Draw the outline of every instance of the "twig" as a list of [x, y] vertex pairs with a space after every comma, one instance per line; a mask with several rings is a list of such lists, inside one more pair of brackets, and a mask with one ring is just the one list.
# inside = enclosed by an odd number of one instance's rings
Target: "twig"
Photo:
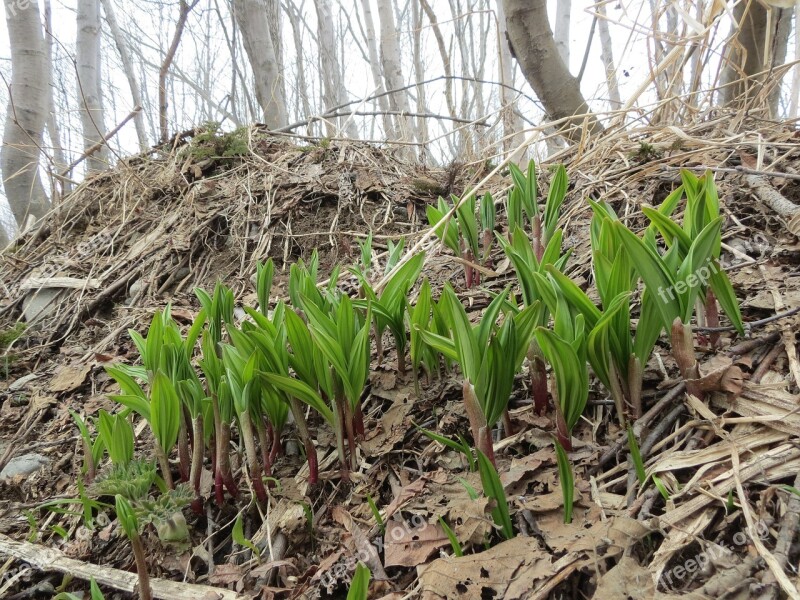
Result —
[[[634, 422], [632, 426], [635, 434], [638, 435], [645, 426], [654, 418], [661, 413], [664, 408], [675, 400], [685, 389], [685, 382], [681, 381], [668, 392], [641, 417]], [[627, 436], [622, 435], [619, 440], [604, 453], [600, 458], [596, 466], [592, 471], [596, 473], [616, 456], [627, 442]]]
[[[800, 312], [800, 307], [796, 307], [790, 310], [760, 320], [744, 323], [745, 330], [747, 331], [758, 328], [775, 321], [792, 316]], [[737, 330], [734, 326], [722, 326], [720, 327], [695, 327], [693, 331], [702, 332], [728, 332]]]
[[470, 124], [482, 127], [490, 127], [490, 124], [484, 121], [473, 121], [475, 120], [430, 113], [422, 113], [388, 110], [386, 111], [364, 111], [342, 112], [327, 112], [323, 115], [312, 116], [302, 121], [299, 121], [278, 130], [283, 133], [287, 133], [296, 128], [306, 126], [316, 121], [320, 121], [353, 115], [360, 116], [376, 116], [391, 115], [433, 119], [453, 121], [453, 122]]
[[[42, 571], [54, 571], [68, 574], [87, 581], [93, 577], [99, 584], [130, 593], [135, 591], [139, 579], [135, 573], [109, 567], [88, 563], [67, 557], [57, 549], [27, 542], [20, 542], [0, 533], [0, 554], [14, 557]], [[194, 600], [198, 598], [209, 600], [244, 600], [244, 597], [230, 590], [209, 586], [177, 582], [153, 577], [150, 581], [153, 597], [168, 600]]]
[[112, 138], [133, 118], [142, 110], [142, 106], [136, 106], [118, 125], [104, 136], [104, 138], [86, 150], [81, 156], [76, 159], [57, 176], [60, 178], [66, 178], [73, 169], [78, 165], [103, 147]]
[[760, 175], [768, 177], [776, 177], [793, 180], [800, 180], [800, 175], [781, 172], [765, 171], [757, 170], [741, 166], [737, 166], [733, 168], [702, 166], [676, 166], [664, 165], [661, 167], [663, 170], [676, 171], [686, 170], [703, 172], [708, 171], [719, 173], [726, 173], [737, 174], [742, 173], [747, 174]]

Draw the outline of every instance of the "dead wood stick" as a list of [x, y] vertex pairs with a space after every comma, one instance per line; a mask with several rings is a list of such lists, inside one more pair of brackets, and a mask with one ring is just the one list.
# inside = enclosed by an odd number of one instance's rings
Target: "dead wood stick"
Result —
[[133, 118], [142, 110], [142, 107], [137, 105], [118, 125], [104, 136], [104, 138], [89, 148], [57, 176], [62, 179], [66, 178], [73, 169], [93, 154], [99, 150], [112, 138]]
[[[800, 312], [800, 307], [797, 307], [778, 314], [755, 321], [743, 323], [746, 332], [755, 328], [761, 327], [772, 322], [795, 315]], [[696, 332], [701, 332], [705, 333], [712, 332], [722, 332], [735, 331], [735, 326], [722, 326], [720, 327], [696, 327], [692, 329]]]
[[[138, 576], [133, 573], [110, 567], [88, 563], [67, 557], [59, 550], [41, 545], [17, 541], [0, 533], [0, 554], [14, 557], [42, 571], [55, 571], [68, 574], [86, 581], [93, 577], [99, 584], [130, 593], [134, 592], [138, 583]], [[244, 597], [230, 590], [203, 585], [184, 583], [153, 577], [150, 581], [153, 597], [168, 600], [244, 600]]]

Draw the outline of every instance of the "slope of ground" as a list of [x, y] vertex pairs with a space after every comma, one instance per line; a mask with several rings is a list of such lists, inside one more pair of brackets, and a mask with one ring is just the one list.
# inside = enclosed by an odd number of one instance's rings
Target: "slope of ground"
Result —
[[[471, 500], [461, 480], [481, 489], [459, 455], [420, 435], [415, 424], [451, 437], [469, 430], [455, 374], [427, 383], [418, 399], [411, 381], [394, 371], [393, 347], [387, 336], [381, 361], [375, 355], [365, 407], [366, 433], [352, 483], [339, 481], [333, 433], [320, 422], [311, 421], [322, 473], [320, 484], [311, 488], [291, 430], [286, 437], [287, 456], [277, 463], [267, 509], [248, 504], [249, 492], [221, 509], [209, 501], [202, 516], [185, 511], [193, 540], [190, 548], [163, 547], [151, 530], [144, 533], [151, 576], [183, 583], [170, 589], [166, 580], [155, 583], [156, 597], [213, 597], [203, 585], [228, 590], [226, 597], [344, 597], [357, 560], [372, 570], [371, 598], [487, 598], [724, 596], [732, 598], [796, 596], [797, 532], [800, 500], [784, 483], [799, 489], [800, 375], [796, 342], [800, 250], [794, 201], [800, 199], [800, 157], [794, 132], [776, 124], [721, 119], [685, 128], [644, 129], [606, 135], [555, 158], [565, 164], [571, 181], [562, 221], [566, 246], [574, 249], [567, 272], [586, 287], [591, 284], [587, 198], [608, 200], [632, 228], [645, 224], [639, 206], [658, 204], [679, 182], [679, 169], [715, 170], [725, 220], [722, 256], [750, 327], [745, 341], [726, 328], [716, 349], [704, 344], [696, 349], [704, 373], [735, 364], [744, 376], [727, 394], [714, 393], [702, 403], [686, 395], [664, 339], [645, 370], [645, 415], [634, 424], [648, 474], [657, 474], [668, 499], [650, 482], [640, 487], [607, 392], [596, 383], [583, 421], [575, 430], [576, 509], [572, 524], [563, 524], [563, 503], [552, 440], [553, 416], [533, 416], [526, 374], [518, 376], [510, 410], [519, 430], [495, 443], [499, 471], [518, 537], [501, 543], [493, 529], [488, 500]], [[108, 509], [101, 508], [90, 529], [82, 515], [43, 508], [45, 502], [76, 498], [83, 451], [70, 410], [89, 416], [115, 408], [107, 396], [117, 391], [102, 366], [115, 362], [133, 362], [138, 355], [127, 330], [146, 331], [154, 311], [171, 303], [176, 320], [188, 325], [200, 309], [193, 288], [211, 289], [218, 279], [232, 287], [239, 306], [255, 306], [255, 261], [273, 257], [278, 272], [272, 295], [285, 295], [288, 265], [319, 250], [323, 275], [358, 260], [358, 241], [372, 230], [381, 267], [386, 241], [404, 238], [408, 249], [427, 232], [424, 206], [442, 195], [490, 191], [501, 201], [511, 182], [503, 170], [484, 164], [428, 169], [396, 159], [391, 152], [357, 142], [302, 147], [250, 130], [227, 135], [195, 131], [148, 155], [133, 157], [79, 185], [41, 225], [0, 256], [0, 349], [4, 350], [0, 386], [0, 466], [33, 453], [45, 464], [31, 474], [8, 477], [0, 483], [0, 555], [17, 556], [0, 568], [0, 592], [20, 598], [59, 589], [88, 589], [64, 575], [95, 576], [105, 589], [132, 590], [133, 557]], [[487, 304], [491, 292], [516, 281], [499, 248], [481, 289], [464, 290], [461, 264], [435, 243], [428, 241], [425, 272], [437, 294], [446, 280], [452, 282], [474, 316]], [[244, 535], [262, 548], [260, 559], [232, 540], [232, 524], [243, 513]], [[438, 518], [452, 524], [466, 555], [456, 559]], [[355, 295], [356, 281], [345, 273], [338, 284]], [[148, 433], [138, 426], [139, 449], [148, 448]], [[381, 510], [383, 526], [376, 521], [367, 497]], [[550, 176], [544, 167], [539, 181], [545, 192]], [[501, 208], [497, 229], [507, 229]]]

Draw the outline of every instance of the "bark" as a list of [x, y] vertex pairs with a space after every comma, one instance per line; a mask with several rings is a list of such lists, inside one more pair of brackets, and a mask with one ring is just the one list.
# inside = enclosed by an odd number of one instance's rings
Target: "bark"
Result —
[[[77, 12], [76, 58], [78, 82], [77, 89], [83, 137], [83, 149], [87, 150], [103, 140], [106, 133], [101, 86], [101, 59], [100, 0], [79, 0]], [[86, 164], [89, 173], [103, 170], [107, 165], [107, 152], [104, 146], [87, 159]]]
[[798, 117], [798, 106], [800, 103], [800, 35], [796, 32], [800, 32], [800, 2], [795, 6], [794, 13], [794, 28], [795, 32], [794, 41], [794, 60], [797, 64], [794, 66], [790, 93], [789, 110], [787, 116], [790, 119]]
[[[347, 96], [342, 80], [341, 63], [337, 55], [337, 48], [333, 16], [331, 9], [330, 0], [315, 0], [318, 30], [318, 41], [320, 65], [320, 73], [323, 85], [323, 99], [324, 111], [327, 112], [347, 102]], [[339, 117], [339, 128], [330, 119], [326, 121], [327, 137], [336, 137], [338, 132], [343, 130], [346, 135], [351, 138], [357, 138], [357, 132], [354, 121], [349, 117]]]
[[[126, 39], [118, 23], [110, 0], [100, 0], [108, 27], [120, 56], [122, 67], [130, 89], [133, 106], [143, 106], [139, 83], [133, 68], [133, 64]], [[144, 120], [144, 111], [141, 111], [133, 118], [140, 150], [145, 151], [149, 146]]]
[[507, 37], [507, 28], [503, 4], [503, 0], [496, 0], [496, 12], [498, 23], [498, 56], [501, 82], [500, 93], [502, 108], [502, 118], [504, 131], [503, 146], [504, 151], [508, 152], [517, 148], [523, 143], [524, 139], [522, 132], [523, 126], [521, 117], [515, 107], [514, 92], [505, 86], [513, 86], [514, 82], [511, 53], [508, 45], [505, 41]]
[[[369, 62], [374, 85], [376, 94], [386, 91], [383, 84], [383, 76], [376, 42], [377, 38], [372, 15], [371, 4], [371, 0], [361, 0], [362, 12], [366, 34], [366, 42], [369, 58]], [[388, 97], [385, 95], [378, 96], [378, 104], [380, 111], [384, 113], [383, 118], [384, 135], [388, 138], [399, 138], [390, 115], [388, 115], [389, 107]]]
[[172, 40], [159, 71], [159, 122], [160, 138], [163, 143], [169, 138], [167, 112], [168, 108], [166, 82], [167, 76], [177, 51], [188, 16], [191, 11], [197, 4], [200, 0], [193, 0], [192, 4], [188, 4], [185, 0], [180, 0], [180, 11], [178, 20]]
[[264, 123], [271, 129], [276, 129], [287, 125], [288, 121], [285, 99], [280, 81], [280, 74], [276, 50], [269, 24], [266, 0], [233, 0], [235, 18], [239, 27], [254, 77], [256, 97], [262, 110]]
[[584, 124], [591, 132], [601, 132], [602, 128], [594, 115], [589, 113], [589, 108], [581, 92], [578, 80], [571, 75], [558, 53], [548, 19], [545, 0], [504, 0], [509, 42], [523, 73], [541, 101], [550, 118], [554, 120], [565, 120], [561, 126], [563, 135], [574, 141], [580, 139]]
[[764, 85], [770, 83], [769, 71], [784, 58], [790, 29], [787, 22], [791, 17], [791, 11], [768, 7], [756, 0], [744, 0], [735, 6], [733, 11], [734, 21], [733, 30], [725, 49], [724, 60], [724, 67], [721, 78], [722, 96], [722, 105], [735, 110], [757, 108], [755, 101], [767, 102], [777, 107], [777, 97], [758, 97]]
[[[53, 66], [53, 53], [55, 39], [52, 32], [52, 13], [50, 0], [45, 0], [44, 8], [46, 67], [48, 74], [47, 102], [48, 106], [46, 126], [53, 153], [53, 161], [59, 172], [63, 171], [67, 163], [61, 143], [61, 133], [55, 109]], [[55, 178], [51, 178], [51, 196], [55, 202], [59, 183]], [[61, 182], [64, 192], [68, 192], [72, 187], [66, 182]]]
[[554, 39], [559, 55], [569, 70], [570, 59], [569, 42], [572, 0], [558, 0], [556, 7], [556, 14], [554, 32]]
[[[17, 225], [23, 226], [28, 216], [39, 218], [47, 212], [49, 204], [38, 170], [39, 156], [47, 114], [48, 86], [48, 74], [45, 45], [38, 7], [38, 3], [30, 3], [24, 11], [16, 0], [4, 0], [7, 27], [11, 52], [11, 83], [0, 160], [5, 194]], [[0, 226], [0, 246], [4, 247], [8, 240], [4, 231]]]
[[616, 73], [616, 69], [613, 56], [612, 41], [606, 16], [606, 5], [602, 2], [597, 5], [598, 19], [598, 28], [601, 47], [601, 60], [604, 66], [611, 108], [616, 109], [620, 108], [622, 105]]
[[[416, 107], [418, 113], [427, 113], [425, 86], [421, 83], [425, 80], [425, 75], [423, 61], [423, 52], [421, 36], [422, 30], [422, 16], [417, 2], [411, 2], [412, 15], [413, 45], [413, 60], [415, 77], [417, 82], [416, 91]], [[425, 162], [425, 145], [428, 139], [427, 119], [420, 117], [417, 121], [416, 136], [421, 145], [420, 154], [420, 158], [421, 162]]]
[[[391, 90], [400, 88], [405, 86], [400, 59], [400, 53], [398, 41], [399, 33], [396, 28], [392, 0], [378, 0], [378, 13], [381, 31], [381, 62], [387, 89]], [[389, 102], [391, 110], [409, 112], [408, 100], [405, 91], [389, 94]], [[398, 117], [399, 126], [401, 139], [408, 139], [411, 135], [411, 127], [410, 120], [406, 117]]]
[[296, 73], [297, 99], [295, 106], [299, 112], [302, 106], [302, 115], [310, 117], [313, 113], [309, 100], [308, 91], [309, 87], [306, 82], [304, 61], [300, 58], [303, 56], [303, 39], [299, 25], [301, 18], [296, 8], [289, 3], [286, 8], [292, 30], [295, 49], [295, 54], [297, 58], [295, 73]]

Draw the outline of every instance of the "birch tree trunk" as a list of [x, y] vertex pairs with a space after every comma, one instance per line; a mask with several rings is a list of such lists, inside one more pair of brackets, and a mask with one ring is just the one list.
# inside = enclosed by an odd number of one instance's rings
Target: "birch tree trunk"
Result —
[[568, 69], [570, 64], [570, 52], [569, 43], [571, 15], [571, 0], [558, 0], [556, 7], [556, 13], [554, 33], [554, 39], [560, 57]]
[[559, 126], [563, 131], [563, 135], [575, 141], [581, 137], [584, 123], [591, 132], [600, 132], [602, 128], [594, 115], [590, 113], [586, 101], [582, 95], [578, 80], [571, 75], [558, 53], [548, 19], [545, 0], [503, 0], [509, 37], [509, 42], [523, 73], [541, 101], [550, 118], [554, 120], [566, 120]]
[[[337, 48], [333, 17], [331, 9], [330, 0], [315, 0], [318, 29], [318, 41], [320, 72], [323, 85], [323, 111], [328, 111], [347, 102], [347, 96], [342, 80], [341, 64], [337, 55]], [[340, 130], [352, 139], [357, 138], [357, 130], [354, 122], [349, 117], [339, 117], [339, 128], [330, 119], [326, 120], [327, 137], [335, 137]]]
[[798, 63], [792, 68], [793, 73], [790, 93], [789, 108], [787, 118], [798, 118], [798, 105], [800, 102], [800, 61], [800, 32], [800, 2], [794, 7], [794, 28], [795, 32], [794, 41], [794, 61]]
[[500, 76], [501, 80], [500, 95], [502, 107], [501, 111], [504, 131], [503, 144], [504, 153], [511, 151], [523, 144], [524, 138], [522, 133], [523, 125], [521, 117], [515, 106], [515, 92], [504, 86], [514, 86], [512, 58], [508, 43], [506, 42], [507, 34], [506, 21], [503, 4], [503, 0], [497, 0], [495, 5], [498, 29], [498, 55]]
[[[400, 54], [398, 40], [399, 34], [396, 28], [393, 9], [392, 0], [378, 0], [377, 4], [381, 31], [381, 62], [387, 91], [401, 88], [405, 86], [400, 59]], [[389, 102], [391, 110], [409, 113], [408, 99], [405, 90], [389, 94]], [[408, 117], [400, 116], [396, 119], [399, 125], [401, 139], [407, 139], [411, 137], [411, 125]]]
[[[377, 38], [372, 15], [371, 4], [371, 0], [361, 0], [362, 11], [362, 15], [366, 32], [366, 42], [373, 81], [377, 93], [384, 91], [383, 76], [381, 69], [381, 64], [377, 47]], [[378, 105], [380, 110], [383, 114], [383, 119], [384, 135], [389, 139], [397, 139], [399, 135], [389, 114], [389, 101], [387, 95], [382, 95], [378, 97]]]
[[[111, 0], [101, 0], [104, 15], [116, 47], [119, 53], [124, 73], [130, 89], [133, 106], [143, 106], [139, 83], [134, 72], [133, 64], [125, 37], [117, 22]], [[140, 150], [145, 151], [149, 146], [144, 120], [144, 111], [139, 111], [133, 118]]]
[[[56, 169], [61, 172], [67, 165], [62, 145], [59, 123], [56, 117], [54, 92], [53, 59], [54, 37], [52, 31], [52, 12], [50, 0], [45, 0], [44, 4], [45, 48], [45, 62], [48, 80], [47, 93], [47, 113], [46, 126], [53, 153], [53, 161]], [[69, 191], [71, 185], [67, 182], [62, 182], [63, 188], [59, 187], [59, 181], [51, 176], [51, 197], [55, 204], [58, 190]]]
[[[77, 11], [76, 57], [78, 81], [77, 89], [84, 145], [84, 151], [102, 141], [106, 132], [102, 102], [101, 79], [101, 57], [100, 4], [99, 0], [79, 0]], [[107, 167], [107, 151], [104, 145], [86, 160], [87, 172], [96, 172]]]
[[236, 21], [241, 32], [244, 45], [254, 75], [256, 96], [263, 113], [264, 122], [271, 130], [286, 126], [288, 121], [285, 99], [280, 82], [280, 73], [274, 44], [268, 20], [267, 6], [264, 0], [233, 0], [233, 4]]
[[[421, 37], [422, 31], [422, 16], [418, 2], [411, 2], [411, 13], [413, 37], [413, 52], [414, 74], [417, 82], [416, 91], [417, 96], [416, 101], [416, 108], [418, 113], [423, 114], [427, 112], [425, 87], [422, 83], [425, 78], [422, 43]], [[428, 133], [427, 122], [424, 117], [418, 117], [417, 122], [416, 135], [417, 139], [421, 145], [419, 155], [421, 162], [425, 162], [426, 156], [426, 143], [429, 137]]]
[[622, 106], [615, 66], [613, 55], [612, 42], [608, 24], [605, 3], [601, 2], [597, 4], [598, 20], [598, 28], [601, 47], [601, 60], [604, 66], [611, 108], [616, 110]]
[[[4, 0], [5, 13], [11, 53], [11, 83], [0, 160], [5, 194], [17, 225], [23, 226], [28, 216], [39, 218], [47, 212], [49, 203], [39, 173], [39, 154], [47, 115], [48, 83], [48, 69], [46, 63], [46, 53], [38, 3], [32, 2], [24, 10], [16, 0]], [[9, 240], [4, 230], [0, 226], [0, 247], [5, 247]]]

